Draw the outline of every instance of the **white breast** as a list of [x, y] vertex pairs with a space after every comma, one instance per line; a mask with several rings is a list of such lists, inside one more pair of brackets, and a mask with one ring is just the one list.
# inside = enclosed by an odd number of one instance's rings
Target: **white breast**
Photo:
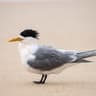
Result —
[[35, 58], [34, 53], [37, 51], [38, 47], [37, 45], [25, 45], [21, 43], [19, 43], [19, 49], [21, 60], [23, 64], [27, 64], [27, 60], [29, 59], [33, 60], [32, 59], [34, 60]]

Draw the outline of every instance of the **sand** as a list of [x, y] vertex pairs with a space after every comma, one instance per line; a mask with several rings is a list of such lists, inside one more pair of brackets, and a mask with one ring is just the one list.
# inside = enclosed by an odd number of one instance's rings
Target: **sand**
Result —
[[87, 50], [96, 49], [96, 42], [95, 44], [96, 38], [96, 5], [95, 7], [96, 1], [92, 0], [87, 2], [87, 0], [78, 0], [78, 2], [74, 0], [67, 0], [69, 1], [64, 0], [64, 2], [62, 3], [54, 3], [48, 2], [42, 3], [44, 2], [36, 3], [0, 3], [0, 59], [0, 96], [96, 96], [96, 57], [90, 58], [88, 59], [93, 61], [95, 61], [94, 62], [87, 64], [81, 63], [83, 64], [78, 64], [65, 70], [61, 73], [57, 75], [49, 75], [45, 85], [37, 85], [33, 83], [32, 82], [32, 81], [41, 79], [39, 75], [27, 72], [26, 68], [22, 65], [20, 60], [19, 55], [17, 48], [17, 43], [9, 44], [7, 40], [17, 35], [18, 35], [18, 33], [27, 28], [33, 28], [39, 31], [40, 33], [40, 38], [41, 36], [39, 43], [51, 45], [57, 48], [69, 49], [74, 50], [79, 50], [83, 51]]

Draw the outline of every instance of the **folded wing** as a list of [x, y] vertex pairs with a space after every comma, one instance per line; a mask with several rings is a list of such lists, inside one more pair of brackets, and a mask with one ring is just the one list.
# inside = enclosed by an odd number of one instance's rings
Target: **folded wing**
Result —
[[47, 47], [43, 46], [39, 48], [36, 52], [36, 53], [33, 54], [36, 56], [36, 59], [34, 60], [29, 59], [28, 62], [27, 62], [30, 67], [41, 70], [45, 71], [54, 69], [55, 68], [59, 67], [65, 65], [63, 64], [71, 63], [77, 60], [77, 57], [75, 52], [74, 51], [72, 52], [73, 51], [69, 52], [70, 51], [61, 52], [50, 47]]

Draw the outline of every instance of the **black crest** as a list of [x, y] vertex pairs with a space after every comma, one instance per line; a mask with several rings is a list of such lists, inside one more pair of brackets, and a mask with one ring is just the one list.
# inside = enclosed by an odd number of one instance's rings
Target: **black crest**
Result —
[[38, 39], [38, 35], [39, 33], [35, 30], [29, 29], [27, 29], [25, 30], [20, 33], [21, 36], [26, 37], [32, 37]]

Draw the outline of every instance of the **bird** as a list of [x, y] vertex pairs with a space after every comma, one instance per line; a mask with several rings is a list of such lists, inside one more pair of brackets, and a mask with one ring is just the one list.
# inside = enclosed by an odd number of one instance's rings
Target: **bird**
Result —
[[96, 56], [96, 50], [84, 51], [70, 50], [66, 50], [55, 48], [53, 46], [45, 45], [41, 44], [43, 45], [38, 44], [38, 40], [40, 39], [40, 35], [38, 31], [33, 29], [26, 29], [21, 32], [20, 33], [17, 37], [9, 39], [8, 42], [14, 42], [18, 41], [18, 47], [21, 59], [22, 64], [24, 64], [31, 73], [33, 73], [40, 74], [41, 76], [40, 80], [38, 81], [32, 81], [36, 84], [44, 84], [49, 74], [57, 74], [61, 72], [66, 68], [75, 64], [85, 63], [92, 62], [88, 60], [86, 60], [86, 58], [94, 56]]

